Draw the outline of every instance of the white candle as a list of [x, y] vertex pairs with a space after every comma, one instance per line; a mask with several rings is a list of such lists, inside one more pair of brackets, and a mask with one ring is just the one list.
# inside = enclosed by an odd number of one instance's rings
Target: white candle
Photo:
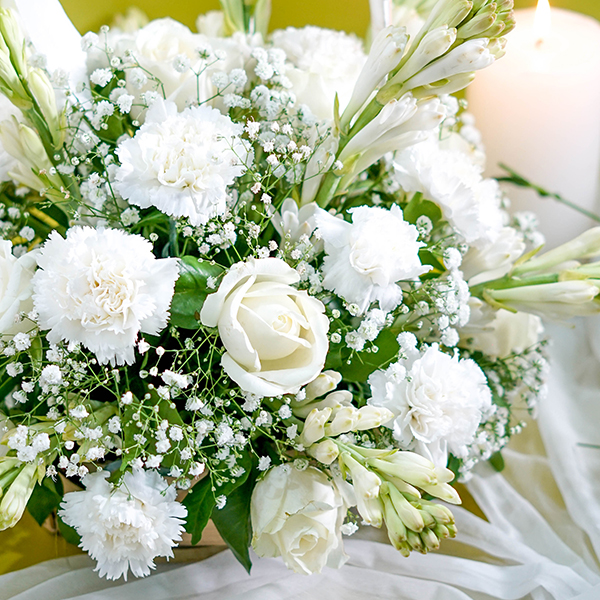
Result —
[[[574, 12], [552, 8], [551, 13], [551, 27], [542, 13], [535, 22], [535, 9], [515, 11], [517, 28], [507, 36], [507, 54], [486, 70], [479, 72], [467, 92], [470, 111], [475, 115], [488, 155], [488, 175], [501, 175], [498, 163], [504, 163], [535, 183], [593, 212], [598, 213], [598, 194], [600, 187], [600, 24], [594, 19]], [[534, 192], [510, 186], [507, 190], [511, 199], [513, 211], [534, 210], [540, 218], [540, 229], [546, 236], [549, 248], [558, 245], [597, 223], [550, 199], [540, 200]]]

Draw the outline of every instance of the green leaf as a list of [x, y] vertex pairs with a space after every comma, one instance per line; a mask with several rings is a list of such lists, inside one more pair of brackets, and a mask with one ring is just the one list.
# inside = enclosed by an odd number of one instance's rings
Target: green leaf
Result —
[[208, 288], [207, 281], [211, 277], [216, 279], [222, 275], [224, 270], [220, 265], [205, 261], [190, 256], [186, 256], [181, 259], [179, 267], [180, 275], [176, 283], [174, 296], [171, 305], [170, 323], [175, 326], [187, 329], [197, 329], [200, 325], [199, 318], [201, 309], [206, 298], [214, 290]]
[[376, 353], [361, 352], [353, 354], [348, 365], [348, 359], [340, 361], [338, 369], [346, 381], [353, 382], [365, 382], [370, 374], [382, 367], [387, 367], [390, 361], [395, 358], [399, 350], [399, 346], [396, 340], [396, 335], [389, 329], [385, 329], [379, 335], [374, 342], [378, 349]]
[[192, 544], [195, 545], [201, 540], [203, 530], [206, 526], [216, 504], [216, 497], [223, 495], [227, 497], [237, 488], [245, 483], [252, 468], [252, 459], [249, 452], [244, 454], [238, 459], [237, 464], [245, 469], [242, 476], [221, 486], [216, 488], [214, 493], [212, 489], [213, 485], [212, 478], [208, 475], [195, 485], [182, 502], [188, 511], [188, 515], [186, 523], [186, 531], [192, 535]]
[[58, 508], [62, 500], [62, 495], [57, 491], [57, 487], [51, 479], [46, 478], [41, 484], [36, 484], [28, 503], [27, 508], [29, 512], [37, 522], [40, 525]]
[[500, 451], [492, 455], [489, 462], [494, 469], [498, 472], [502, 472], [505, 467], [505, 463], [502, 455]]
[[29, 352], [32, 360], [32, 364], [37, 368], [41, 368], [43, 357], [43, 348], [41, 338], [38, 336], [34, 336], [32, 340]]
[[77, 546], [79, 546], [81, 540], [80, 536], [74, 528], [68, 525], [64, 522], [60, 516], [58, 516], [57, 521], [58, 529], [63, 538], [70, 544]]
[[420, 194], [415, 194], [414, 198], [403, 208], [404, 219], [414, 225], [420, 216], [427, 216], [431, 221], [434, 226], [442, 217], [441, 209], [434, 203], [428, 200], [424, 200]]
[[[115, 481], [119, 478], [119, 474], [125, 471], [127, 467], [137, 456], [136, 452], [127, 450], [137, 444], [134, 437], [141, 430], [137, 427], [137, 423], [132, 417], [139, 409], [136, 404], [130, 404], [125, 407], [122, 420], [123, 426], [123, 444], [124, 450], [121, 465], [117, 472], [113, 473], [111, 480]], [[147, 392], [150, 393], [150, 398], [142, 403], [144, 407], [153, 407], [158, 406], [158, 415], [173, 424], [184, 425], [183, 421], [177, 409], [171, 406], [171, 401], [161, 398], [155, 390]], [[147, 447], [151, 453], [155, 453], [155, 441], [152, 439]], [[173, 455], [168, 455], [166, 459]]]
[[209, 520], [215, 504], [214, 496], [211, 489], [212, 485], [211, 477], [207, 476], [195, 485], [182, 502], [187, 509], [188, 513], [186, 524], [186, 531], [192, 535], [192, 544], [195, 545], [201, 540], [202, 534]]
[[252, 531], [250, 519], [250, 501], [256, 480], [254, 476], [248, 478], [244, 484], [236, 488], [232, 493], [227, 496], [227, 502], [222, 509], [213, 509], [212, 519], [221, 536], [232, 551], [237, 560], [243, 565], [249, 574], [252, 564], [249, 554], [249, 548], [251, 541]]

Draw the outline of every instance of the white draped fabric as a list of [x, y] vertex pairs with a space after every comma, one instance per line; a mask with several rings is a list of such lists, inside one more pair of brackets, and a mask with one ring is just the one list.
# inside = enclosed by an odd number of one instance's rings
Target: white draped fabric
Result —
[[540, 405], [538, 426], [531, 425], [505, 453], [506, 469], [501, 475], [485, 467], [469, 484], [469, 490], [486, 516], [486, 521], [461, 508], [455, 510], [459, 532], [458, 540], [444, 541], [442, 552], [404, 559], [386, 542], [384, 533], [368, 528], [345, 540], [350, 559], [343, 568], [308, 577], [290, 573], [278, 559], [256, 559], [250, 577], [227, 550], [199, 563], [161, 565], [149, 579], [110, 583], [98, 578], [88, 557], [60, 559], [0, 577], [0, 600], [139, 600], [318, 600], [378, 598], [384, 600], [596, 600], [600, 597], [600, 448], [588, 447], [600, 441], [600, 319], [579, 322], [574, 329], [554, 325], [549, 329], [554, 339], [548, 398]]
[[[367, 598], [403, 600], [599, 600], [600, 592], [600, 449], [589, 446], [600, 443], [600, 320], [580, 321], [574, 329], [557, 326], [549, 328], [554, 340], [548, 398], [540, 405], [538, 425], [527, 429], [505, 453], [506, 469], [501, 475], [486, 468], [468, 485], [471, 493], [487, 517], [486, 521], [460, 508], [455, 511], [459, 533], [458, 540], [443, 542], [443, 554], [414, 555], [405, 560], [387, 543], [381, 532], [366, 529], [345, 541], [350, 560], [343, 568], [308, 577], [290, 573], [278, 559], [257, 559], [250, 577], [227, 550], [199, 563], [160, 565], [154, 575], [147, 579], [113, 583], [100, 579], [92, 569], [92, 561], [85, 556], [55, 560], [0, 577], [0, 600], [138, 600], [227, 600], [232, 599], [357, 600]], [[34, 45], [47, 54], [50, 68], [71, 69], [75, 82], [84, 65], [77, 35], [57, 0], [3, 0], [18, 7]], [[61, 32], [52, 38], [51, 32]]]

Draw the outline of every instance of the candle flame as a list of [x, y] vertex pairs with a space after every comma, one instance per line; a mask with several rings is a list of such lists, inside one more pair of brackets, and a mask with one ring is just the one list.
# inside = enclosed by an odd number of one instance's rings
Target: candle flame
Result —
[[549, 37], [552, 29], [552, 20], [550, 4], [548, 0], [538, 0], [538, 2], [534, 20], [533, 28], [534, 38], [537, 44], [543, 43], [545, 39]]

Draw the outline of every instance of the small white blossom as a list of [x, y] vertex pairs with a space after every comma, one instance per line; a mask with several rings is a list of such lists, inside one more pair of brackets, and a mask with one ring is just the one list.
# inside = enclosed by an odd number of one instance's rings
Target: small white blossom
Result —
[[101, 68], [95, 70], [90, 76], [90, 81], [94, 84], [103, 87], [109, 83], [113, 77], [113, 73], [111, 69], [107, 68]]

